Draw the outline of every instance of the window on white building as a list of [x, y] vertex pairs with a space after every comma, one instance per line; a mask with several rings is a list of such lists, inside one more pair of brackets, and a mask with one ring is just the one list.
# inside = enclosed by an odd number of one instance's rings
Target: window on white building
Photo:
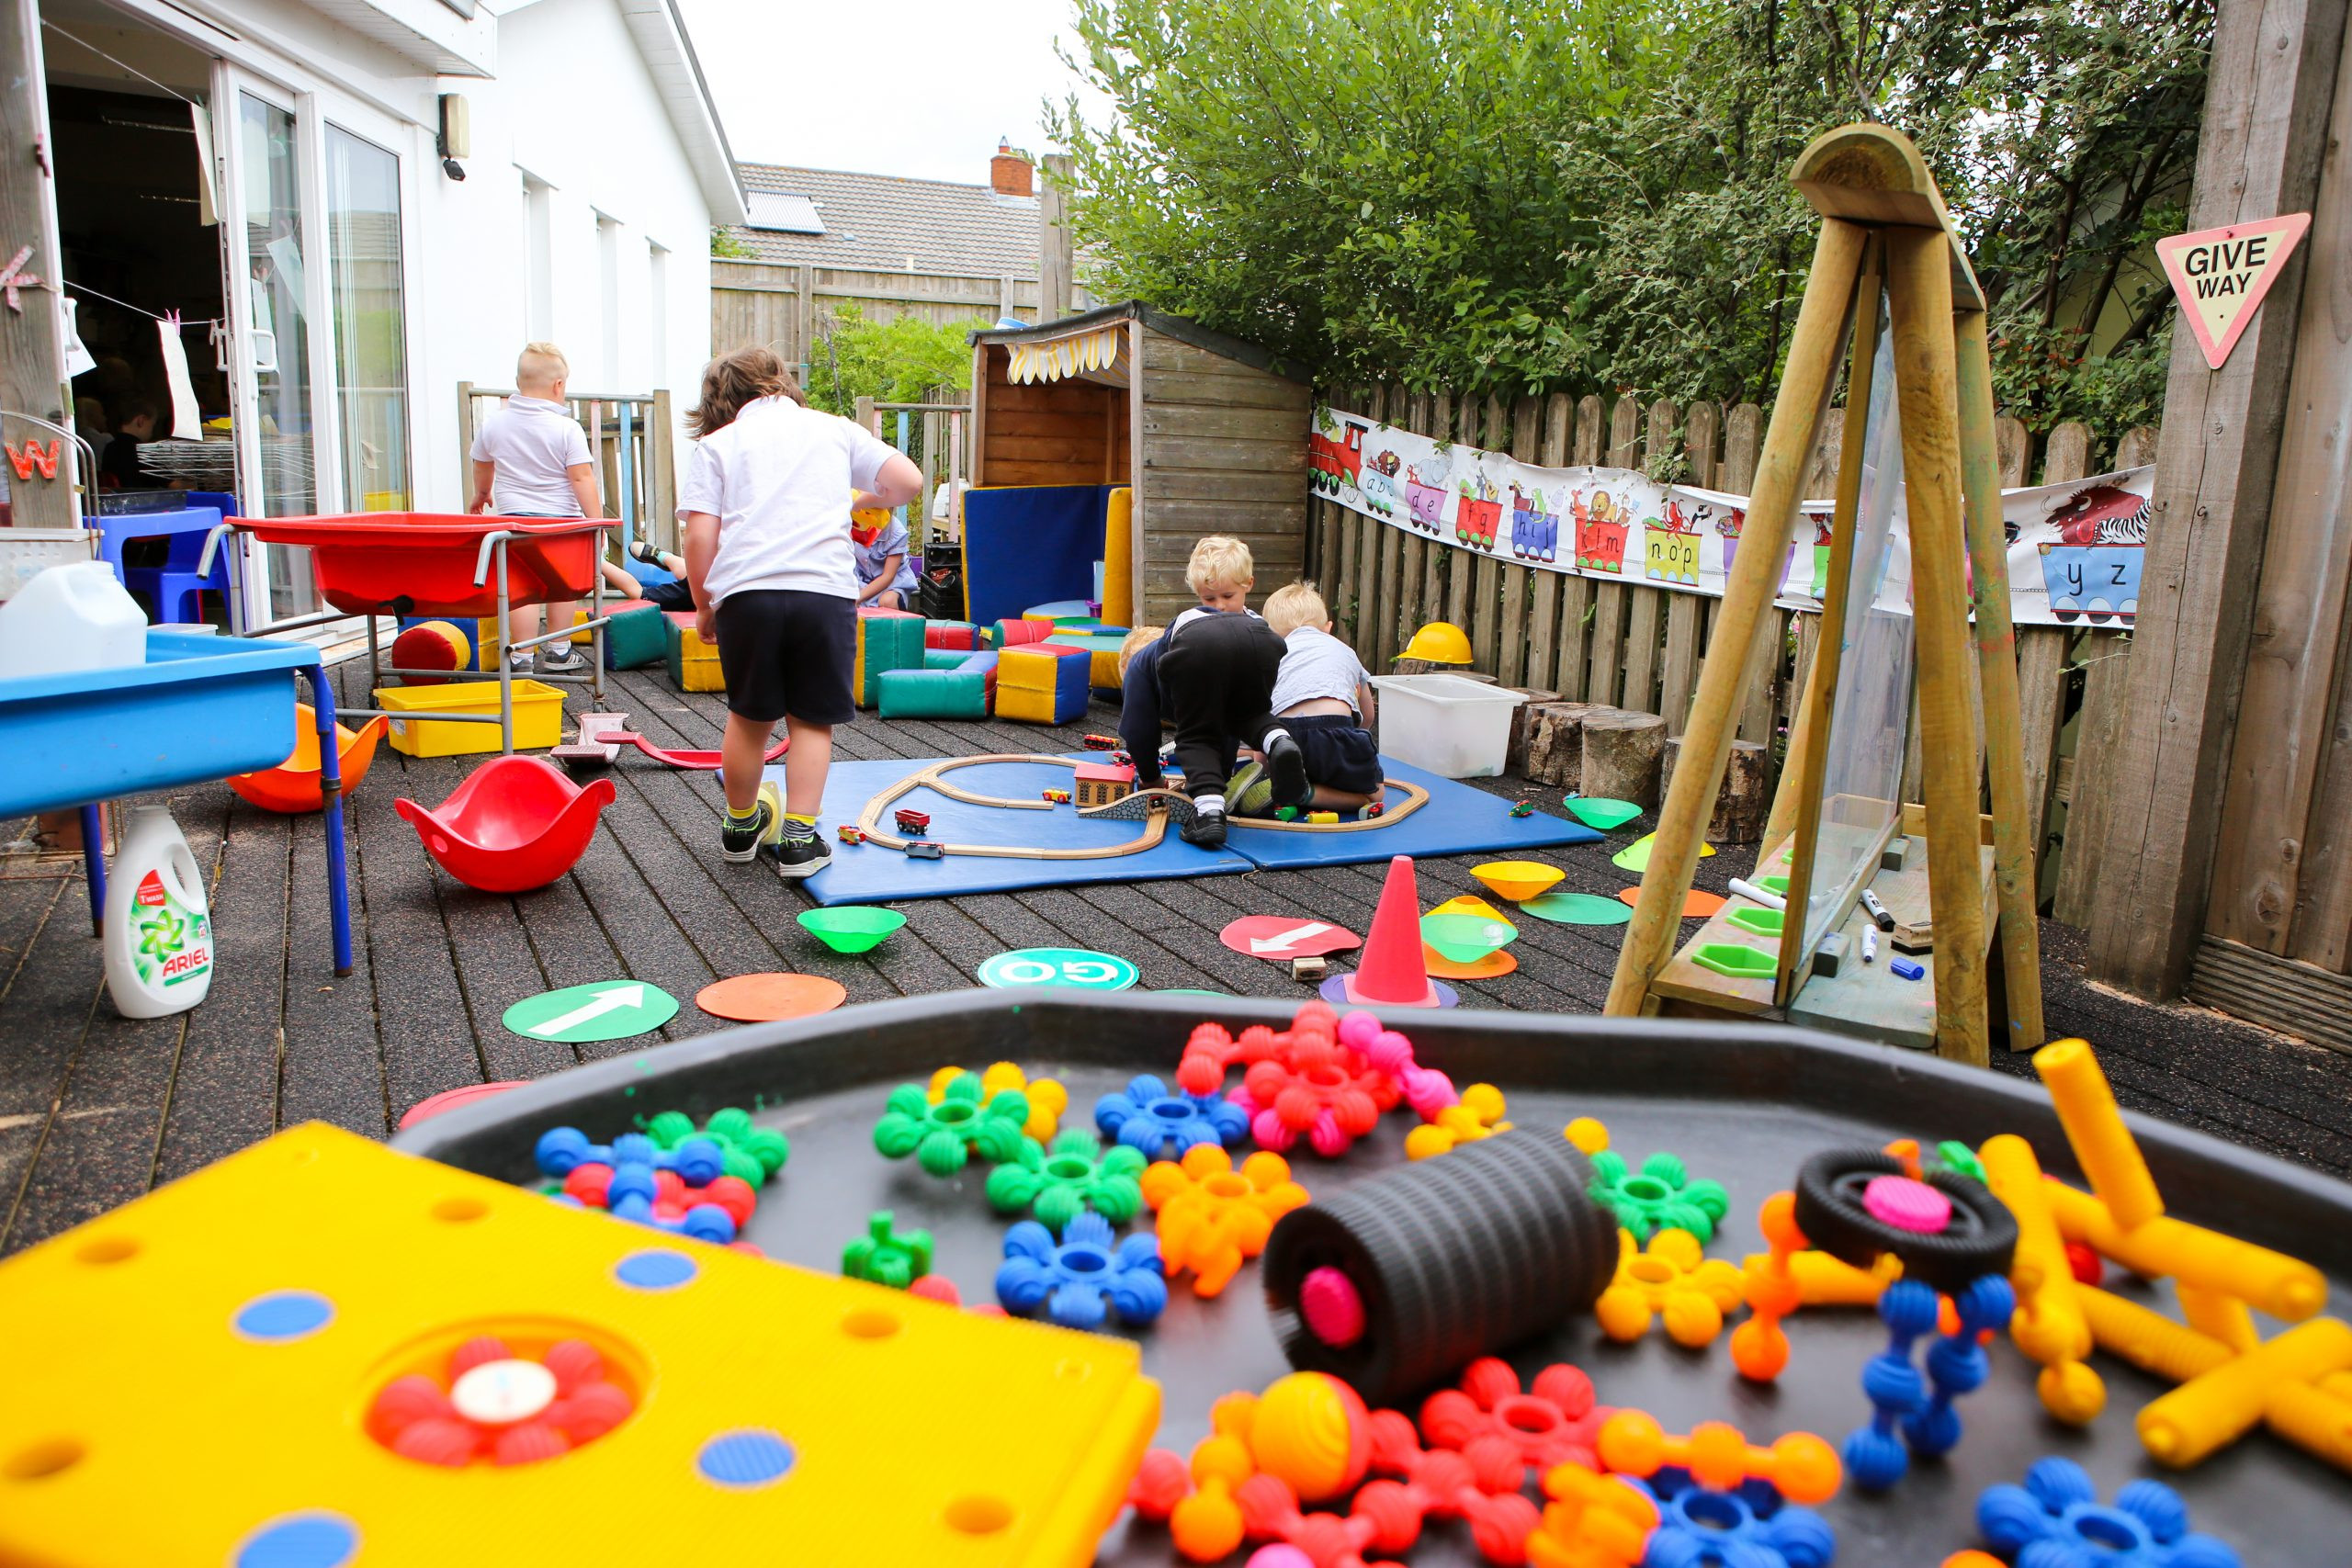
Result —
[[553, 281], [552, 186], [526, 173], [522, 175], [525, 194], [526, 264], [526, 322], [528, 340], [546, 341], [554, 336]]
[[620, 265], [619, 243], [621, 225], [618, 220], [600, 213], [597, 217], [598, 258], [601, 288], [599, 301], [603, 347], [602, 385], [605, 389], [620, 390], [627, 386], [620, 357]]
[[646, 383], [649, 388], [663, 384], [667, 372], [669, 346], [667, 340], [667, 299], [669, 251], [660, 244], [649, 242], [649, 280], [648, 355], [650, 374]]

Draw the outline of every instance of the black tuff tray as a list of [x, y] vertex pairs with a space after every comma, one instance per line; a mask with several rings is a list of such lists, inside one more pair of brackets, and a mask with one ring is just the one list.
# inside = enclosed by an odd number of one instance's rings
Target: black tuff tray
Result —
[[[1003, 1058], [1066, 1083], [1072, 1100], [1063, 1124], [1090, 1123], [1093, 1100], [1142, 1071], [1170, 1077], [1194, 1022], [1287, 1024], [1292, 1009], [1277, 1001], [1002, 990], [940, 994], [717, 1033], [587, 1066], [448, 1111], [398, 1136], [394, 1146], [508, 1181], [534, 1181], [533, 1143], [547, 1127], [571, 1123], [603, 1140], [664, 1109], [696, 1115], [741, 1103], [792, 1138], [792, 1157], [746, 1233], [772, 1257], [829, 1272], [875, 1208], [933, 1234], [936, 1267], [971, 1300], [988, 1299], [1006, 1224], [984, 1201], [980, 1166], [946, 1183], [875, 1154], [870, 1136], [889, 1089], [951, 1063], [977, 1070]], [[1390, 1020], [1413, 1038], [1421, 1063], [1505, 1089], [1515, 1125], [1560, 1127], [1577, 1114], [1600, 1117], [1630, 1161], [1665, 1148], [1730, 1189], [1733, 1208], [1709, 1255], [1760, 1252], [1755, 1213], [1812, 1152], [1832, 1145], [2024, 1134], [2052, 1173], [2080, 1179], [2046, 1097], [2032, 1084], [1796, 1028], [1448, 1010]], [[1926, 1568], [1973, 1544], [1975, 1495], [2045, 1454], [2067, 1454], [2088, 1467], [2106, 1498], [2127, 1479], [2153, 1475], [2180, 1489], [2195, 1528], [2233, 1544], [2249, 1568], [2352, 1564], [2352, 1480], [2258, 1430], [2191, 1472], [2170, 1473], [2145, 1458], [2131, 1426], [2137, 1409], [2168, 1385], [2101, 1355], [2109, 1408], [2082, 1432], [2049, 1421], [2033, 1393], [2034, 1366], [2002, 1339], [1987, 1386], [1960, 1402], [1967, 1436], [1948, 1461], [1916, 1462], [1905, 1483], [1880, 1497], [1848, 1488], [1821, 1510], [1838, 1532], [1840, 1568]], [[1628, 1347], [1609, 1342], [1588, 1317], [1507, 1353], [1523, 1375], [1563, 1358], [1589, 1372], [1604, 1403], [1649, 1410], [1672, 1432], [1709, 1418], [1732, 1421], [1758, 1441], [1797, 1428], [1838, 1441], [1869, 1416], [1859, 1371], [1886, 1340], [1873, 1313], [1820, 1308], [1791, 1319], [1792, 1365], [1773, 1388], [1747, 1384], [1731, 1368], [1725, 1334], [1703, 1353], [1679, 1349], [1659, 1330]], [[2128, 1118], [2172, 1213], [2308, 1259], [2330, 1275], [2330, 1312], [2352, 1316], [2352, 1186], [2136, 1114]], [[1216, 1302], [1199, 1302], [1180, 1280], [1159, 1324], [1136, 1335], [1166, 1400], [1158, 1444], [1185, 1453], [1206, 1431], [1210, 1403], [1230, 1389], [1259, 1389], [1288, 1370], [1269, 1328], [1253, 1261]], [[1294, 1151], [1295, 1174], [1315, 1194], [1400, 1159], [1410, 1112], [1397, 1111], [1340, 1161]], [[1124, 1517], [1103, 1540], [1102, 1563], [1177, 1563], [1164, 1530]], [[1478, 1562], [1462, 1525], [1435, 1523], [1406, 1561], [1430, 1568]]]

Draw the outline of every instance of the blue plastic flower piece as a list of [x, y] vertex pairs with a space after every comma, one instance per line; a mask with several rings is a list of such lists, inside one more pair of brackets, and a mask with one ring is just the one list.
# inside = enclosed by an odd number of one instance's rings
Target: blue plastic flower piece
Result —
[[1249, 1131], [1249, 1117], [1219, 1093], [1198, 1095], [1172, 1089], [1155, 1076], [1140, 1075], [1131, 1080], [1124, 1093], [1107, 1094], [1096, 1101], [1095, 1121], [1103, 1134], [1152, 1158], [1180, 1159], [1190, 1148], [1213, 1142], [1227, 1147], [1237, 1145]]
[[1825, 1568], [1835, 1558], [1836, 1538], [1827, 1524], [1811, 1509], [1785, 1503], [1776, 1489], [1762, 1481], [1749, 1481], [1735, 1491], [1714, 1491], [1698, 1485], [1679, 1468], [1661, 1470], [1646, 1485], [1660, 1503], [1660, 1520], [1642, 1559], [1643, 1568]]
[[1058, 1325], [1079, 1329], [1097, 1329], [1108, 1319], [1137, 1327], [1152, 1323], [1166, 1307], [1167, 1291], [1156, 1235], [1141, 1232], [1115, 1244], [1111, 1224], [1099, 1214], [1085, 1212], [1071, 1219], [1058, 1245], [1044, 1224], [1025, 1219], [1008, 1229], [1004, 1243], [1005, 1258], [994, 1282], [1001, 1305], [1018, 1316], [1043, 1314]]
[[1980, 1495], [1977, 1509], [1979, 1529], [1995, 1551], [2037, 1568], [2240, 1568], [2234, 1549], [2211, 1537], [2189, 1533], [2187, 1509], [2173, 1488], [2157, 1482], [2138, 1479], [2120, 1487], [2112, 1505], [2099, 1506], [2090, 1475], [2075, 1461], [2054, 1456], [2038, 1461], [2027, 1472], [2024, 1485], [1996, 1484]]

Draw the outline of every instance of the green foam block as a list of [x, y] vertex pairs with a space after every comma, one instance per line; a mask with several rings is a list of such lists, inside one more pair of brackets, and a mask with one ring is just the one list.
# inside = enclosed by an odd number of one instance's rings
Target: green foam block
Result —
[[605, 663], [609, 670], [628, 670], [662, 663], [667, 658], [666, 622], [662, 610], [649, 605], [615, 613], [605, 629]]
[[988, 716], [985, 676], [978, 671], [926, 669], [885, 671], [878, 675], [878, 714], [884, 718], [940, 718], [979, 719]]

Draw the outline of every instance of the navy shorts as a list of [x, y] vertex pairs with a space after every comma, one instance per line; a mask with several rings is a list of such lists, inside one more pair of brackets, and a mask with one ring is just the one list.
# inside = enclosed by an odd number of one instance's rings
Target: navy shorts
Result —
[[752, 590], [729, 594], [715, 613], [718, 654], [730, 712], [755, 721], [772, 723], [787, 716], [811, 725], [831, 726], [849, 722], [855, 715], [853, 689], [856, 615], [852, 599], [799, 590]]
[[1383, 788], [1384, 773], [1373, 737], [1352, 715], [1325, 714], [1276, 719], [1301, 748], [1310, 783], [1347, 793], [1375, 795]]
[[655, 584], [641, 584], [637, 596], [665, 612], [690, 612], [695, 609], [690, 588], [686, 581], [682, 577], [672, 581]]

